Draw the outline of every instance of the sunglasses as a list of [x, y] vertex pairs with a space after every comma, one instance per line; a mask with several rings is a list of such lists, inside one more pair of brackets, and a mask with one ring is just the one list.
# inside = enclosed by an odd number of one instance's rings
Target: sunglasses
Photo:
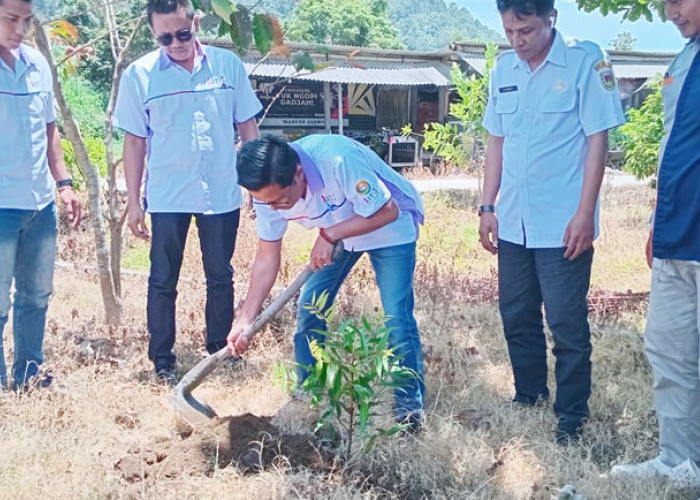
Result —
[[194, 34], [192, 30], [188, 29], [183, 29], [173, 33], [165, 33], [160, 35], [156, 37], [157, 42], [162, 46], [167, 46], [171, 45], [175, 38], [182, 43], [188, 42], [192, 39]]

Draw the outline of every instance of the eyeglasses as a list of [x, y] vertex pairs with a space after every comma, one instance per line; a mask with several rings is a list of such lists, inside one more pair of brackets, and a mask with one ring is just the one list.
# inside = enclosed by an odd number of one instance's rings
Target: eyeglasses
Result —
[[291, 208], [294, 204], [290, 202], [291, 186], [289, 186], [281, 191], [284, 193], [276, 200], [268, 202], [265, 202], [253, 199], [253, 204], [260, 205], [267, 205], [272, 207], [281, 208]]
[[291, 208], [297, 202], [291, 203], [293, 185], [294, 187], [297, 183], [295, 178], [290, 185], [284, 188], [280, 192], [280, 196], [275, 200], [268, 202], [260, 201], [253, 198], [253, 204], [260, 205], [267, 205], [274, 208], [278, 209], [282, 209]]
[[189, 29], [183, 29], [173, 33], [164, 33], [156, 37], [157, 42], [162, 46], [167, 46], [171, 45], [175, 38], [182, 43], [189, 42], [193, 37], [193, 31]]

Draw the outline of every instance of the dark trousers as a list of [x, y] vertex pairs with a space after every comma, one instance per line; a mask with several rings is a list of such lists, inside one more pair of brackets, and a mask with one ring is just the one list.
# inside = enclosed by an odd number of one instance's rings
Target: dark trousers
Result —
[[178, 282], [188, 230], [193, 215], [197, 225], [207, 287], [206, 316], [207, 339], [206, 348], [211, 354], [224, 346], [233, 321], [233, 270], [231, 261], [234, 250], [239, 222], [240, 210], [226, 213], [211, 215], [180, 213], [150, 213], [152, 232], [150, 259], [151, 265], [148, 283], [147, 320], [150, 335], [149, 358], [154, 361], [156, 370], [173, 368], [175, 363], [173, 348], [175, 340], [175, 308]]
[[547, 323], [553, 335], [554, 344], [553, 353], [556, 359], [555, 373], [557, 388], [554, 410], [561, 427], [576, 428], [589, 416], [588, 400], [591, 390], [591, 347], [586, 296], [589, 288], [593, 249], [589, 249], [572, 262], [564, 258], [564, 248], [527, 249], [523, 246], [500, 240], [498, 253], [499, 275], [499, 306], [515, 380], [515, 402], [533, 404], [539, 399], [548, 398], [547, 379], [546, 344], [543, 328], [542, 303], [545, 311]]

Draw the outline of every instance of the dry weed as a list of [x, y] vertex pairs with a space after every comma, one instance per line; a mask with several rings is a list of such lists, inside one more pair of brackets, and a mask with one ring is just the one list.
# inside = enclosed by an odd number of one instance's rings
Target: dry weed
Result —
[[[383, 441], [352, 469], [333, 464], [326, 469], [295, 467], [281, 458], [260, 472], [252, 473], [217, 462], [215, 447], [204, 453], [211, 466], [206, 470], [172, 470], [161, 450], [188, 452], [196, 441], [177, 434], [168, 391], [151, 383], [151, 366], [146, 356], [145, 300], [146, 276], [141, 270], [124, 276], [125, 324], [116, 328], [102, 325], [101, 300], [92, 262], [93, 247], [88, 232], [61, 235], [59, 256], [68, 263], [58, 269], [46, 336], [46, 359], [56, 377], [56, 387], [23, 395], [0, 394], [0, 498], [113, 499], [225, 498], [382, 499], [553, 499], [562, 486], [570, 484], [587, 499], [696, 499], [700, 492], [672, 490], [665, 482], [615, 482], [601, 476], [615, 462], [644, 459], [652, 455], [657, 447], [650, 374], [642, 349], [641, 334], [649, 274], [642, 259], [651, 194], [644, 186], [605, 190], [602, 197], [601, 237], [598, 241], [593, 274], [594, 294], [603, 306], [593, 306], [594, 382], [590, 419], [582, 443], [565, 449], [554, 444], [555, 421], [550, 404], [524, 410], [511, 405], [512, 379], [496, 303], [496, 261], [479, 248], [476, 235], [475, 194], [467, 192], [445, 192], [426, 197], [427, 221], [419, 244], [416, 277], [416, 309], [425, 351], [427, 396], [425, 428], [420, 435]], [[290, 398], [274, 381], [278, 365], [291, 363], [295, 309], [291, 306], [260, 334], [243, 362], [215, 373], [198, 392], [222, 415], [274, 415]], [[202, 356], [205, 290], [195, 228], [186, 249], [178, 300], [178, 368], [185, 371]], [[338, 299], [340, 315], [381, 317], [380, 301], [367, 258], [361, 260]], [[276, 285], [284, 287], [303, 266], [314, 236], [294, 226], [284, 244], [284, 267]], [[254, 223], [244, 217], [234, 259], [237, 301], [243, 297], [255, 248]], [[149, 479], [127, 478], [115, 466], [129, 453], [150, 468]], [[127, 252], [144, 252], [140, 242], [128, 238]], [[8, 355], [12, 350], [10, 324], [5, 333]]]

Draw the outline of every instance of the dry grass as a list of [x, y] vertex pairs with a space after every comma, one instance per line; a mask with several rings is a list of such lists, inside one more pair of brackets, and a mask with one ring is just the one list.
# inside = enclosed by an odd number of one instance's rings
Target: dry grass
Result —
[[[302, 498], [373, 499], [377, 498], [550, 499], [567, 483], [588, 499], [696, 499], [700, 492], [672, 490], [665, 482], [614, 482], [601, 476], [615, 462], [648, 458], [656, 449], [656, 428], [651, 399], [651, 380], [638, 332], [643, 322], [643, 303], [594, 314], [594, 385], [590, 420], [582, 444], [563, 449], [552, 442], [556, 422], [549, 406], [522, 410], [511, 406], [512, 380], [495, 300], [495, 260], [477, 247], [473, 196], [468, 193], [441, 193], [427, 197], [428, 219], [420, 241], [416, 276], [417, 314], [426, 355], [427, 417], [424, 431], [416, 438], [408, 437], [382, 442], [354, 468], [329, 470], [291, 469], [284, 462], [255, 474], [213, 464], [208, 471], [168, 474], [167, 460], [175, 460], [193, 442], [177, 435], [168, 391], [151, 383], [151, 367], [146, 357], [145, 301], [146, 277], [140, 273], [125, 276], [126, 325], [116, 328], [101, 326], [99, 286], [91, 269], [91, 245], [87, 234], [61, 237], [62, 258], [71, 258], [66, 246], [72, 246], [75, 267], [58, 269], [46, 343], [46, 358], [58, 379], [54, 388], [25, 395], [0, 394], [0, 498], [252, 498]], [[277, 366], [290, 362], [293, 313], [290, 307], [258, 337], [244, 364], [218, 372], [200, 392], [222, 415], [243, 414], [272, 415], [289, 400], [274, 380]], [[592, 285], [605, 293], [647, 290], [649, 274], [641, 258], [651, 193], [641, 186], [603, 191], [602, 236], [597, 245]], [[187, 250], [178, 303], [178, 351], [180, 368], [187, 369], [202, 355], [204, 288], [196, 238], [191, 238]], [[380, 317], [378, 296], [367, 259], [363, 259], [340, 294], [340, 314]], [[129, 452], [167, 445], [172, 453], [148, 480], [127, 482], [114, 465]], [[285, 244], [284, 269], [278, 284], [283, 286], [303, 265], [313, 236], [295, 227]], [[235, 257], [238, 299], [242, 297], [254, 248], [254, 224], [244, 220]], [[137, 256], [145, 251], [141, 243], [129, 240], [127, 253]]]

